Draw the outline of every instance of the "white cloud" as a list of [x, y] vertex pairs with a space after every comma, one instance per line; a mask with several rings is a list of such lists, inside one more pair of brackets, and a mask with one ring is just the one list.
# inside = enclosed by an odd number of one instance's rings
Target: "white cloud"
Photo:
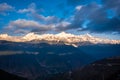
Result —
[[0, 6], [0, 14], [5, 15], [7, 13], [5, 12], [11, 11], [15, 8], [13, 7], [12, 6], [7, 4], [8, 3], [1, 3]]
[[41, 25], [37, 22], [32, 20], [20, 19], [19, 19], [14, 21], [13, 21], [8, 24], [11, 26], [16, 26], [20, 28], [23, 28], [32, 27], [30, 28], [35, 27], [39, 27]]
[[58, 23], [59, 22], [59, 18], [58, 18], [54, 16], [45, 16], [35, 13], [33, 15], [34, 18], [40, 21], [44, 22], [48, 24], [54, 23]]
[[80, 4], [78, 7], [77, 5], [75, 9], [78, 11], [81, 10], [82, 6]]
[[21, 9], [17, 11], [19, 12], [17, 13], [24, 13], [31, 12], [31, 9]]
[[5, 29], [9, 34], [9, 32], [14, 33], [22, 33], [35, 32], [43, 32], [51, 30], [53, 30], [55, 26], [53, 25], [55, 24], [44, 25], [46, 24], [41, 24], [38, 22], [31, 20], [21, 19], [17, 19], [19, 20], [11, 21], [5, 28]]
[[57, 24], [56, 26], [66, 27], [67, 26], [71, 24], [72, 23], [64, 21], [62, 22]]
[[30, 16], [28, 17], [32, 17], [34, 19], [48, 24], [55, 23], [59, 22], [59, 18], [58, 18], [54, 16], [46, 16], [39, 14], [39, 9], [36, 8], [36, 4], [35, 3], [31, 3], [28, 7], [29, 8], [26, 8], [18, 10], [18, 13], [23, 13], [21, 14], [26, 13]]
[[29, 8], [20, 9], [19, 8], [18, 13], [35, 13], [36, 11], [36, 4], [35, 3], [31, 3], [28, 7]]

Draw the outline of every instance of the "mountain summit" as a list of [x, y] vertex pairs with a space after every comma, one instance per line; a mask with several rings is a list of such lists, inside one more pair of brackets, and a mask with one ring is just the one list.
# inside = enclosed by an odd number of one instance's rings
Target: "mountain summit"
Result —
[[16, 42], [32, 42], [30, 41], [35, 42], [44, 42], [42, 41], [52, 44], [58, 44], [62, 42], [62, 43], [67, 45], [71, 45], [75, 47], [79, 46], [82, 44], [80, 43], [85, 43], [87, 42], [93, 44], [120, 44], [120, 40], [112, 40], [100, 38], [92, 36], [89, 34], [88, 33], [84, 35], [76, 35], [68, 33], [62, 32], [58, 34], [41, 34], [41, 35], [33, 33], [29, 33], [23, 36], [10, 36], [7, 34], [0, 34], [0, 40], [4, 40]]

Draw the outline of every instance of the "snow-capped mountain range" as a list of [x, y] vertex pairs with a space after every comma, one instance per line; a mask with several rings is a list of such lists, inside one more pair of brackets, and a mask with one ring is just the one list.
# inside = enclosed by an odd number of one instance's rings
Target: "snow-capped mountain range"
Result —
[[35, 43], [39, 42], [43, 42], [43, 41], [48, 43], [51, 44], [57, 44], [62, 43], [66, 45], [71, 45], [75, 47], [80, 46], [82, 42], [83, 43], [84, 43], [88, 42], [92, 44], [120, 44], [120, 40], [113, 40], [100, 38], [91, 36], [90, 34], [80, 35], [76, 35], [68, 33], [62, 32], [58, 34], [41, 34], [41, 35], [33, 33], [28, 33], [27, 35], [23, 36], [11, 36], [7, 34], [0, 34], [0, 40], [3, 40], [15, 42], [35, 42]]

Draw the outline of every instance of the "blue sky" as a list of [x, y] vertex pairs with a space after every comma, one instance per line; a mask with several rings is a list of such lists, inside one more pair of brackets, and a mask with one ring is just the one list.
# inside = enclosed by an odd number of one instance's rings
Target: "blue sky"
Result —
[[103, 36], [107, 36], [112, 39], [120, 39], [119, 35], [120, 33], [120, 0], [115, 0], [113, 3], [113, 0], [0, 0], [0, 33], [6, 33], [12, 35], [21, 35], [26, 34], [30, 32], [33, 32], [41, 34], [44, 33], [58, 33], [63, 31], [65, 32], [69, 32], [74, 34], [78, 34], [89, 33], [95, 35], [105, 37]]

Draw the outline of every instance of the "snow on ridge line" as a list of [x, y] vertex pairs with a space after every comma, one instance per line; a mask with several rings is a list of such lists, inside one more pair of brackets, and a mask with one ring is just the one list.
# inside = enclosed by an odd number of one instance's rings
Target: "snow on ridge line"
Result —
[[10, 36], [7, 34], [0, 34], [0, 40], [4, 40], [18, 42], [23, 42], [36, 40], [40, 42], [40, 41], [44, 40], [50, 42], [54, 43], [52, 44], [56, 43], [56, 44], [62, 41], [63, 42], [65, 43], [63, 44], [71, 45], [75, 47], [79, 46], [81, 42], [89, 42], [95, 44], [101, 43], [102, 44], [120, 44], [120, 40], [113, 40], [105, 39], [94, 37], [89, 34], [81, 35], [76, 35], [69, 33], [62, 32], [58, 34], [41, 34], [41, 35], [33, 33], [28, 33], [27, 35], [23, 36]]

